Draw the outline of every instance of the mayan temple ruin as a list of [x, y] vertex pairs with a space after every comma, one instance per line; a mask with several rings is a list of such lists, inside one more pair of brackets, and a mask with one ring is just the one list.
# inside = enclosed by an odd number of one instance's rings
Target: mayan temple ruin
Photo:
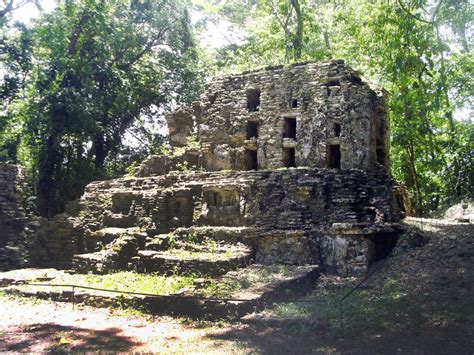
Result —
[[341, 61], [298, 63], [288, 66], [271, 67], [220, 78], [208, 83], [198, 102], [166, 116], [172, 154], [150, 157], [140, 166], [135, 175], [114, 180], [89, 183], [81, 199], [70, 204], [65, 213], [52, 219], [30, 222], [29, 233], [37, 233], [30, 257], [36, 265], [71, 268], [80, 273], [107, 273], [114, 270], [168, 273], [196, 271], [202, 274], [219, 275], [257, 265], [285, 264], [291, 266], [309, 266], [344, 276], [363, 274], [372, 262], [385, 256], [392, 248], [400, 231], [398, 223], [403, 214], [403, 202], [397, 186], [390, 175], [389, 142], [389, 122], [385, 98], [377, 94]]

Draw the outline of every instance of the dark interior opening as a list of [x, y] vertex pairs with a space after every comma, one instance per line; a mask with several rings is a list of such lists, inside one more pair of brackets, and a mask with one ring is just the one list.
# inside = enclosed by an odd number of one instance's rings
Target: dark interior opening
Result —
[[218, 205], [220, 204], [220, 200], [221, 200], [219, 193], [215, 191], [213, 191], [211, 195], [212, 196], [211, 201], [211, 203], [213, 206]]
[[247, 135], [247, 139], [258, 138], [258, 135], [259, 123], [257, 122], [248, 121], [247, 124], [247, 131], [246, 129]]
[[296, 99], [292, 99], [291, 102], [291, 108], [297, 108], [298, 106], [298, 100]]
[[337, 79], [332, 79], [326, 82], [326, 86], [330, 87], [331, 86], [340, 86], [340, 81]]
[[353, 75], [351, 75], [349, 79], [352, 83], [359, 84], [363, 83], [362, 82], [362, 79], [360, 77]]
[[290, 118], [286, 117], [284, 120], [283, 137], [284, 138], [291, 138], [296, 139], [296, 118]]
[[285, 167], [296, 167], [295, 154], [295, 148], [283, 148], [283, 162]]
[[374, 257], [372, 261], [378, 261], [387, 258], [395, 247], [397, 243], [399, 236], [398, 234], [392, 234], [379, 234], [372, 238], [374, 246]]
[[383, 148], [377, 148], [376, 151], [376, 155], [377, 163], [378, 163], [385, 166], [386, 160], [386, 154]]
[[209, 96], [209, 100], [211, 104], [213, 104], [217, 98], [218, 93], [217, 95], [217, 93], [213, 93], [213, 94]]
[[250, 89], [248, 90], [247, 91], [247, 108], [248, 112], [255, 112], [259, 110], [260, 104], [260, 90], [258, 89]]
[[333, 168], [340, 169], [341, 167], [341, 156], [340, 145], [330, 145], [329, 144], [327, 153], [328, 153], [327, 163], [329, 168]]
[[341, 133], [341, 124], [339, 123], [335, 123], [334, 126], [334, 135], [335, 137], [339, 137]]
[[251, 150], [247, 149], [246, 151], [245, 149], [245, 166], [246, 170], [258, 170], [258, 166], [257, 151], [255, 150]]

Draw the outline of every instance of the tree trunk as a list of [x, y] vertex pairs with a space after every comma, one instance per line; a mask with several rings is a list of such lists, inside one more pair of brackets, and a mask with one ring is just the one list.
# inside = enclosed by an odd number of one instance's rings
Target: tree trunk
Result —
[[419, 184], [418, 177], [415, 164], [414, 155], [414, 151], [412, 142], [411, 141], [407, 147], [407, 151], [409, 158], [410, 165], [412, 177], [415, 188], [416, 197], [417, 205], [417, 215], [421, 216], [423, 212], [423, 207], [420, 189]]
[[94, 146], [95, 160], [94, 160], [97, 177], [102, 175], [105, 162], [105, 160], [107, 153], [105, 147], [105, 141], [104, 136], [102, 132], [98, 132], [100, 133], [96, 133], [95, 137]]
[[45, 146], [40, 154], [38, 183], [37, 184], [38, 204], [37, 208], [40, 215], [49, 218], [61, 209], [60, 203], [57, 199], [57, 194], [58, 186], [57, 182], [58, 178], [57, 173], [57, 166], [59, 158], [58, 146], [56, 134], [47, 138], [46, 146]]
[[294, 35], [292, 40], [293, 48], [293, 59], [296, 61], [300, 60], [302, 56], [303, 36], [303, 32], [304, 22], [300, 6], [298, 0], [291, 0], [291, 4], [294, 9], [296, 14], [297, 24], [296, 31]]

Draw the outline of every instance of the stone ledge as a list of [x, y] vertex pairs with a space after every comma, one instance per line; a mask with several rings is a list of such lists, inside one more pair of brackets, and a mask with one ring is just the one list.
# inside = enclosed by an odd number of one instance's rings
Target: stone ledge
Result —
[[[302, 267], [295, 267], [286, 276], [269, 282], [261, 286], [220, 298], [211, 296], [207, 297], [191, 290], [171, 295], [139, 295], [113, 294], [105, 291], [83, 290], [76, 288], [74, 293], [69, 289], [62, 289], [29, 285], [13, 286], [1, 289], [7, 293], [24, 297], [32, 297], [61, 302], [71, 302], [84, 304], [96, 307], [129, 307], [136, 308], [151, 314], [158, 314], [213, 319], [224, 318], [238, 318], [271, 305], [275, 302], [287, 300], [303, 295], [313, 289], [319, 276], [319, 268], [315, 266], [306, 266]], [[0, 280], [4, 277], [0, 273]], [[234, 273], [229, 277], [235, 277]]]
[[143, 250], [139, 251], [137, 256], [133, 257], [131, 263], [131, 268], [138, 272], [147, 272], [145, 273], [155, 272], [167, 274], [182, 274], [197, 273], [203, 275], [215, 276], [223, 274], [229, 271], [244, 267], [251, 263], [252, 253], [248, 248], [246, 252], [242, 251], [237, 252], [235, 256], [228, 257], [221, 255], [217, 255], [214, 259], [210, 259], [208, 253], [195, 253], [192, 256], [180, 255], [178, 250], [173, 255], [173, 250], [163, 252], [147, 250]]

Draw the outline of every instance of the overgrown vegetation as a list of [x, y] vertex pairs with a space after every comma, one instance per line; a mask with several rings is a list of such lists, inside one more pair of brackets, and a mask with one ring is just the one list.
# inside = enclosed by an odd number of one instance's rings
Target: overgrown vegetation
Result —
[[291, 271], [291, 267], [284, 265], [275, 264], [275, 265], [262, 266], [245, 268], [245, 272], [228, 273], [220, 279], [216, 280], [211, 280], [200, 292], [206, 296], [215, 297], [228, 297], [235, 296], [237, 293], [252, 289], [256, 290], [260, 287], [289, 275]]
[[[59, 2], [53, 13], [43, 15], [31, 28], [2, 26], [3, 44], [0, 55], [7, 71], [1, 83], [3, 102], [0, 130], [0, 148], [2, 160], [21, 163], [28, 166], [36, 191], [38, 212], [45, 216], [50, 216], [63, 210], [66, 201], [79, 197], [86, 184], [92, 180], [124, 174], [128, 165], [159, 149], [165, 138], [147, 131], [145, 120], [158, 117], [178, 103], [189, 103], [196, 93], [199, 82], [195, 63], [196, 57], [186, 1], [106, 1], [84, 0]], [[134, 138], [139, 142], [135, 147], [125, 142]]]
[[155, 274], [143, 274], [125, 271], [103, 275], [88, 274], [86, 275], [81, 274], [69, 275], [65, 274], [59, 278], [54, 279], [54, 283], [59, 284], [72, 284], [81, 286], [85, 286], [106, 289], [142, 293], [146, 293], [164, 295], [172, 294], [183, 288], [193, 286], [195, 277], [191, 276], [166, 276]]
[[239, 39], [228, 35], [222, 47], [207, 52], [216, 73], [247, 69], [257, 65], [280, 64], [303, 60], [344, 59], [353, 67], [361, 71], [364, 79], [376, 87], [388, 90], [392, 133], [391, 141], [392, 171], [395, 177], [407, 186], [412, 195], [414, 207], [419, 214], [428, 213], [473, 194], [474, 178], [474, 125], [472, 121], [472, 109], [474, 93], [474, 57], [472, 49], [474, 6], [469, 0], [424, 0], [420, 1], [402, 0], [378, 1], [361, 0], [323, 1], [291, 0], [268, 0], [253, 2], [230, 0], [217, 1], [195, 0], [196, 6], [207, 14], [209, 23], [225, 22], [231, 25], [234, 33], [241, 34]]
[[[62, 210], [66, 202], [79, 196], [87, 183], [95, 179], [109, 178], [126, 173], [128, 168], [151, 153], [166, 153], [161, 126], [164, 114], [178, 104], [189, 103], [198, 95], [202, 77], [263, 65], [288, 63], [293, 61], [341, 58], [363, 73], [363, 77], [373, 85], [388, 90], [392, 130], [392, 172], [411, 192], [415, 209], [419, 214], [428, 213], [466, 197], [472, 197], [474, 182], [474, 125], [472, 121], [474, 57], [472, 49], [474, 6], [469, 0], [360, 0], [322, 1], [292, 0], [266, 0], [255, 2], [236, 0], [193, 0], [192, 5], [186, 1], [88, 0], [59, 1], [56, 9], [28, 26], [12, 23], [10, 17], [18, 5], [34, 1], [11, 0], [0, 3], [0, 49], [1, 67], [0, 92], [0, 161], [20, 163], [28, 167], [39, 212], [48, 217]], [[221, 42], [210, 48], [203, 42], [198, 42], [192, 32], [207, 35], [206, 23], [212, 23], [223, 33]], [[193, 28], [191, 15], [199, 19]]]

